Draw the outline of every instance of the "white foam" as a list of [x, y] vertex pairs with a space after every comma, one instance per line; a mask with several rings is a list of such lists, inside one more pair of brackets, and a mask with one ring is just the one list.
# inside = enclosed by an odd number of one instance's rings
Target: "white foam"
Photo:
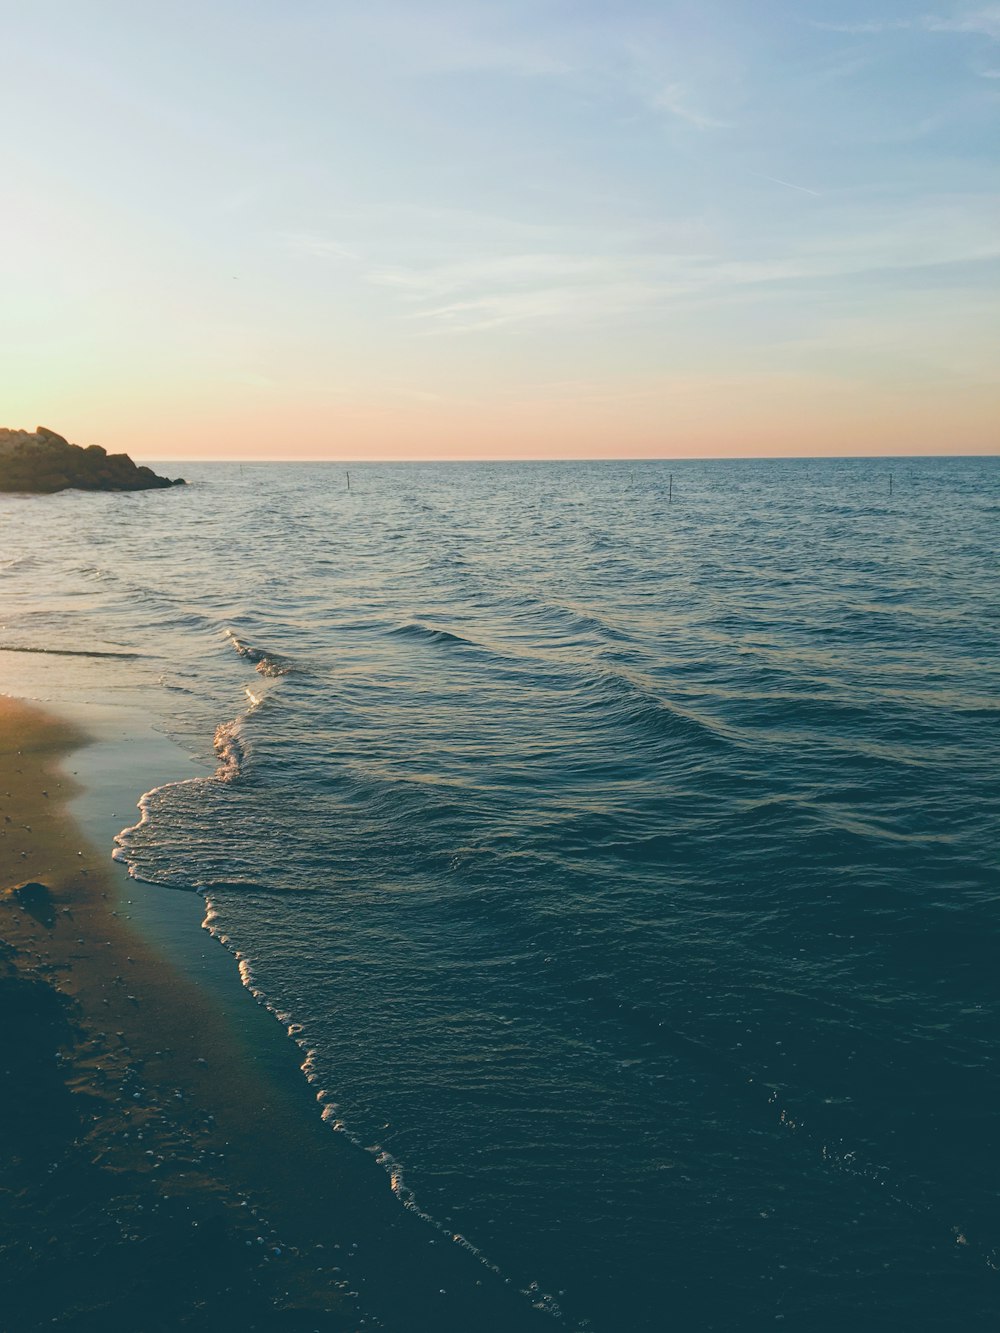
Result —
[[141, 796], [137, 803], [140, 817], [134, 824], [122, 829], [116, 836], [111, 858], [126, 865], [130, 877], [137, 880], [143, 879], [129, 853], [129, 845], [140, 831], [152, 821], [151, 809], [154, 799], [162, 793], [182, 787], [199, 787], [206, 783], [219, 782], [231, 783], [238, 778], [245, 764], [250, 749], [242, 733], [242, 722], [262, 705], [263, 700], [247, 692], [252, 704], [245, 714], [217, 727], [213, 740], [217, 766], [213, 774], [190, 778], [152, 788]]

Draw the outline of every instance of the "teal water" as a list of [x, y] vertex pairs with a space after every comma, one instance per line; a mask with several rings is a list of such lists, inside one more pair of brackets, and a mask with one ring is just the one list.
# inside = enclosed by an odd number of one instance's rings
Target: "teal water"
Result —
[[991, 1326], [1000, 1294], [999, 880], [997, 875], [1000, 643], [996, 572], [1000, 469], [997, 459], [351, 466], [297, 465], [190, 465], [188, 489], [130, 496], [2, 497], [3, 647], [107, 654], [106, 689], [141, 693], [156, 724], [195, 754], [217, 752], [218, 774], [150, 792], [117, 851], [140, 880], [205, 893], [211, 931], [236, 954], [246, 983], [299, 1042], [319, 1114], [371, 1152], [371, 1180], [494, 1266], [567, 1329], [613, 1330]]

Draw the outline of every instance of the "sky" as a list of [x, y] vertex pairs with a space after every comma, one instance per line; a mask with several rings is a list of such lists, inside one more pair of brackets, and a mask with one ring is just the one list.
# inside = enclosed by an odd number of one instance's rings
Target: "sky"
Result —
[[0, 0], [3, 67], [0, 90], [0, 426], [48, 428], [142, 458], [409, 459], [995, 453], [1000, 436], [1000, 3], [881, 0], [408, 0], [170, 0]]

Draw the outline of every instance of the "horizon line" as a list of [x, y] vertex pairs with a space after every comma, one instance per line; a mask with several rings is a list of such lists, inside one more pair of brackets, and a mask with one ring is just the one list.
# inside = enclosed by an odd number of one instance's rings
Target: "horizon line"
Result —
[[613, 456], [511, 457], [458, 458], [450, 457], [407, 458], [399, 457], [375, 458], [331, 458], [308, 456], [287, 458], [250, 456], [236, 457], [217, 456], [209, 457], [135, 456], [142, 461], [159, 464], [186, 463], [286, 465], [291, 464], [310, 464], [340, 466], [361, 466], [387, 464], [404, 464], [411, 465], [537, 463], [606, 463], [639, 464], [679, 462], [820, 461], [874, 461], [890, 459], [947, 459], [1000, 457], [999, 449], [989, 451], [956, 453], [812, 454], [712, 454], [622, 457]]

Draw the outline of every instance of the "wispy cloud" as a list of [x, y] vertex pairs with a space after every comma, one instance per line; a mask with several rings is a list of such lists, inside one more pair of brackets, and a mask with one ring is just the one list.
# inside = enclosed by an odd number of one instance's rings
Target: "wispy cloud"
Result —
[[765, 180], [792, 190], [816, 197], [821, 197], [820, 191], [778, 178], [763, 173], [755, 172], [749, 173], [760, 179]]
[[[833, 223], [829, 235], [807, 239], [783, 254], [732, 256], [709, 253], [577, 253], [539, 252], [493, 256], [425, 267], [385, 268], [368, 274], [370, 281], [397, 292], [409, 319], [425, 333], [463, 333], [529, 326], [579, 327], [703, 302], [742, 298], [746, 293], [806, 284], [823, 285], [865, 275], [966, 263], [1000, 257], [1000, 240], [988, 216], [994, 204], [986, 200], [971, 219], [962, 200], [952, 207], [932, 206], [903, 215], [887, 214], [878, 226], [858, 231], [847, 217]], [[788, 188], [807, 189], [765, 176]]]
[[307, 233], [291, 232], [284, 234], [282, 239], [289, 249], [327, 259], [333, 259], [357, 263], [360, 259], [358, 252], [330, 237], [316, 233]]
[[952, 15], [926, 14], [907, 18], [836, 22], [816, 20], [811, 21], [812, 26], [821, 30], [855, 35], [880, 34], [888, 32], [913, 30], [931, 32], [964, 33], [1000, 40], [1000, 5], [990, 5]]
[[966, 12], [958, 16], [950, 17], [928, 16], [919, 21], [921, 25], [931, 31], [937, 31], [974, 34], [1000, 41], [1000, 5], [993, 4]]
[[575, 284], [601, 271], [606, 262], [606, 257], [595, 255], [577, 255], [549, 252], [534, 252], [490, 256], [421, 269], [394, 269], [376, 270], [371, 274], [372, 280], [378, 284], [430, 295], [459, 291], [475, 285], [492, 284], [517, 289], [532, 288], [541, 283]]
[[915, 26], [915, 21], [910, 19], [892, 20], [844, 21], [845, 22], [814, 20], [810, 21], [811, 26], [820, 30], [853, 35], [881, 34], [888, 31], [905, 30]]
[[654, 109], [665, 111], [700, 130], [721, 129], [732, 128], [732, 124], [707, 114], [691, 105], [687, 91], [682, 84], [669, 84], [652, 97], [651, 104]]

